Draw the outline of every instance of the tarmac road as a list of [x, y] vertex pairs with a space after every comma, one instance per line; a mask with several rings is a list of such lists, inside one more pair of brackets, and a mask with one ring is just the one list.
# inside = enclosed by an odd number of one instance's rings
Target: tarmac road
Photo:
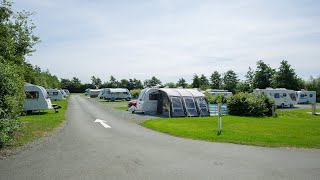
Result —
[[[71, 96], [67, 113], [67, 123], [64, 129], [45, 143], [23, 152], [0, 161], [0, 179], [30, 179], [34, 180], [41, 179], [130, 179], [203, 179], [320, 179], [320, 152], [316, 150], [310, 150], [279, 148], [269, 148], [199, 141], [174, 137], [153, 131], [137, 125], [135, 122], [119, 118], [103, 110], [99, 104], [80, 96]], [[97, 119], [103, 119], [112, 128], [106, 128], [97, 122], [93, 122]]]

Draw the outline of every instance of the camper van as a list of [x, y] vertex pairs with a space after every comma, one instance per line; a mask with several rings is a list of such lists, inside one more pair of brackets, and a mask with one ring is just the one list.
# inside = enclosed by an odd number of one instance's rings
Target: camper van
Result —
[[124, 88], [103, 88], [98, 96], [100, 99], [109, 100], [107, 101], [121, 100], [125, 100], [129, 101], [131, 99], [131, 95], [128, 89]]
[[211, 93], [209, 94], [216, 95], [221, 94], [225, 96], [225, 97], [228, 96], [232, 96], [233, 94], [233, 93], [228, 91], [228, 90], [213, 89], [207, 89], [206, 92]]
[[142, 90], [138, 98], [135, 107], [130, 107], [131, 113], [140, 112], [147, 114], [157, 114], [170, 117], [174, 117], [197, 116], [209, 116], [209, 112], [208, 105], [204, 94], [197, 90], [191, 89], [185, 89], [163, 88], [147, 88]]
[[65, 98], [63, 94], [60, 90], [54, 89], [47, 89], [48, 97], [52, 100], [57, 101], [61, 100]]
[[315, 103], [316, 101], [316, 91], [312, 91], [303, 90], [299, 91], [296, 91], [297, 101], [298, 104], [302, 104], [307, 103], [305, 104], [311, 103]]
[[253, 94], [264, 94], [268, 97], [274, 100], [276, 106], [283, 108], [284, 107], [292, 107], [297, 104], [297, 100], [295, 91], [294, 90], [290, 90], [283, 88], [277, 88], [275, 89], [271, 88], [268, 88], [264, 89], [255, 89], [253, 90]]
[[53, 109], [53, 107], [50, 100], [47, 95], [47, 92], [43, 87], [34, 85], [29, 83], [25, 83], [24, 86], [24, 90], [26, 95], [24, 103], [24, 111], [31, 111], [40, 110]]

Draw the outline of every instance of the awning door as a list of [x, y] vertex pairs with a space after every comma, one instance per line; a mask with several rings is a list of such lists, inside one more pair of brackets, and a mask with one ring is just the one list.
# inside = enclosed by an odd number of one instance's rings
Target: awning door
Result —
[[205, 99], [203, 98], [197, 98], [196, 101], [198, 107], [200, 111], [200, 116], [209, 116], [209, 111], [207, 103]]
[[199, 116], [196, 106], [194, 99], [189, 97], [185, 97], [184, 100], [185, 105], [187, 114], [187, 116]]

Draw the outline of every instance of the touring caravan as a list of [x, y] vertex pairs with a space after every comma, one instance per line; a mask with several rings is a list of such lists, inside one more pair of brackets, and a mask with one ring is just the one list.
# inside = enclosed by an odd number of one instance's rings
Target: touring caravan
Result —
[[71, 94], [70, 93], [68, 89], [62, 89], [66, 94], [67, 96]]
[[268, 97], [274, 100], [276, 106], [281, 107], [291, 107], [297, 104], [297, 100], [295, 91], [294, 90], [290, 90], [283, 88], [277, 88], [275, 89], [271, 88], [267, 88], [265, 89], [255, 89], [253, 90], [253, 94], [264, 94]]
[[24, 86], [24, 90], [26, 95], [24, 103], [24, 111], [31, 111], [40, 110], [53, 109], [53, 107], [50, 100], [47, 95], [47, 92], [43, 87], [34, 85], [29, 83], [25, 83]]
[[56, 101], [64, 99], [64, 95], [63, 94], [60, 90], [54, 89], [47, 89], [48, 97], [52, 100]]
[[185, 89], [163, 88], [147, 88], [142, 90], [139, 96], [135, 107], [130, 108], [133, 113], [138, 112], [142, 112], [148, 114], [158, 114], [170, 117], [174, 117], [197, 116], [209, 116], [209, 111], [207, 102], [204, 94], [196, 90], [192, 89]]
[[101, 89], [86, 89], [85, 91], [85, 95], [91, 97], [89, 98], [94, 98], [98, 97], [99, 93], [100, 93]]
[[66, 98], [68, 96], [64, 90], [60, 89], [59, 91], [61, 92], [64, 98]]
[[221, 94], [225, 96], [232, 96], [233, 94], [233, 93], [228, 91], [228, 90], [213, 89], [207, 89], [206, 92], [211, 93], [209, 94], [216, 95]]
[[121, 100], [125, 100], [129, 101], [131, 98], [131, 96], [129, 90], [124, 88], [105, 88], [104, 90], [103, 88], [98, 96], [100, 99], [109, 100], [107, 101]]
[[303, 90], [299, 91], [296, 91], [297, 101], [298, 104], [300, 104], [307, 103], [305, 104], [311, 103], [315, 103], [316, 101], [316, 91], [312, 91]]

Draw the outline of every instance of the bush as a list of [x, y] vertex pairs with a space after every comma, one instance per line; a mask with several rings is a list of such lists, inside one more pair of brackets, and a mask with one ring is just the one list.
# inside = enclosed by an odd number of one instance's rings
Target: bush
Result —
[[134, 98], [138, 98], [138, 97], [140, 94], [142, 90], [140, 89], [134, 89], [130, 91], [131, 96]]
[[272, 109], [273, 101], [264, 95], [257, 95], [246, 93], [238, 93], [228, 99], [227, 103], [230, 115], [251, 116], [268, 116], [272, 115]]
[[229, 97], [226, 97], [222, 94], [213, 95], [207, 92], [206, 91], [205, 95], [209, 103], [211, 104], [226, 103], [228, 98]]
[[11, 133], [16, 129], [17, 125], [17, 117], [21, 114], [24, 98], [23, 81], [20, 75], [19, 67], [5, 63], [0, 63], [0, 119], [0, 144], [4, 145], [3, 144], [10, 139]]

